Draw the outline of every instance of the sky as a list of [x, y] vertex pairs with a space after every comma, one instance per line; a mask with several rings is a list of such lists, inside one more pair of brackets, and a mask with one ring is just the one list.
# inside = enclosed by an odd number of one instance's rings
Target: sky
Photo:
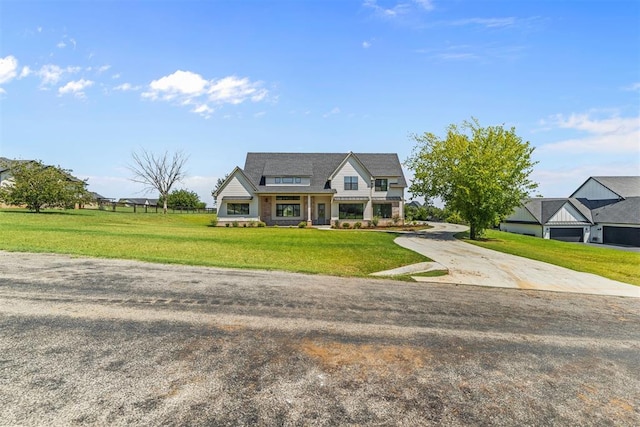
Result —
[[530, 178], [539, 184], [536, 195], [566, 198], [590, 176], [640, 175], [640, 1], [483, 0], [233, 1], [36, 1], [0, 0], [0, 156], [15, 159], [36, 159], [71, 170], [75, 176], [88, 180], [88, 189], [109, 198], [158, 197], [131, 180], [132, 153], [143, 149], [160, 155], [180, 151], [187, 155], [187, 178], [174, 188], [194, 191], [211, 207], [215, 181], [243, 164], [247, 152], [394, 152], [405, 162], [416, 146], [411, 136], [429, 132], [445, 137], [447, 127], [476, 117], [482, 126], [515, 127], [517, 135], [535, 147], [533, 158], [537, 163]]

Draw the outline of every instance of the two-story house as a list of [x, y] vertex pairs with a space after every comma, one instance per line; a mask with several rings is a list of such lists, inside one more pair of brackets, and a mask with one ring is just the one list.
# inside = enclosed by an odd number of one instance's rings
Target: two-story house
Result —
[[397, 154], [389, 153], [248, 153], [243, 169], [236, 167], [213, 194], [217, 204], [219, 225], [235, 222], [242, 223], [261, 221], [269, 225], [295, 225], [303, 221], [310, 225], [325, 225], [340, 221], [370, 221], [375, 217], [380, 218], [380, 223], [389, 222], [394, 218], [403, 220], [404, 189], [407, 185]]

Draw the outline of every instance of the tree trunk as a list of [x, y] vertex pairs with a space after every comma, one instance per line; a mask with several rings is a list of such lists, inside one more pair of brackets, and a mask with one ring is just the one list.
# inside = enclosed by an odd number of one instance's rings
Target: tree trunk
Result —
[[476, 230], [476, 226], [474, 223], [470, 223], [470, 239], [473, 240], [477, 240], [477, 238], [476, 234], [477, 234]]
[[168, 195], [165, 195], [163, 198], [163, 214], [167, 214], [167, 203]]

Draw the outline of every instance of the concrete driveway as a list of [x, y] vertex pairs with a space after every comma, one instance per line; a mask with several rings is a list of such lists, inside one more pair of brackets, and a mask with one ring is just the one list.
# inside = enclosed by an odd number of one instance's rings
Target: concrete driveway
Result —
[[415, 277], [417, 281], [498, 287], [543, 290], [563, 292], [631, 297], [640, 298], [640, 287], [616, 281], [592, 274], [579, 272], [538, 261], [528, 259], [475, 246], [455, 239], [454, 234], [468, 229], [464, 226], [442, 223], [431, 223], [435, 227], [420, 233], [402, 236], [395, 239], [398, 245], [415, 251], [428, 257], [436, 262], [431, 268], [448, 270], [450, 274], [439, 277]]

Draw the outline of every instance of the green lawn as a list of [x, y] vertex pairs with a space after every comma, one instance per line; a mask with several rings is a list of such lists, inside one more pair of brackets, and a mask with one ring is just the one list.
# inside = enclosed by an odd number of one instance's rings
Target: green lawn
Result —
[[460, 235], [468, 242], [482, 247], [541, 261], [579, 271], [595, 274], [615, 280], [640, 286], [640, 253], [628, 252], [602, 247], [590, 246], [545, 239], [498, 231], [488, 230], [485, 236], [486, 240], [474, 241], [468, 240], [468, 232]]
[[208, 226], [212, 216], [208, 214], [183, 214], [129, 213], [87, 210], [65, 211], [48, 211], [38, 214], [16, 209], [0, 209], [0, 250], [32, 252], [43, 252], [139, 260], [154, 262], [223, 267], [277, 270], [345, 276], [365, 276], [371, 273], [429, 260], [424, 257], [393, 244], [396, 234], [349, 230], [332, 231], [312, 229], [284, 228], [229, 228]]

